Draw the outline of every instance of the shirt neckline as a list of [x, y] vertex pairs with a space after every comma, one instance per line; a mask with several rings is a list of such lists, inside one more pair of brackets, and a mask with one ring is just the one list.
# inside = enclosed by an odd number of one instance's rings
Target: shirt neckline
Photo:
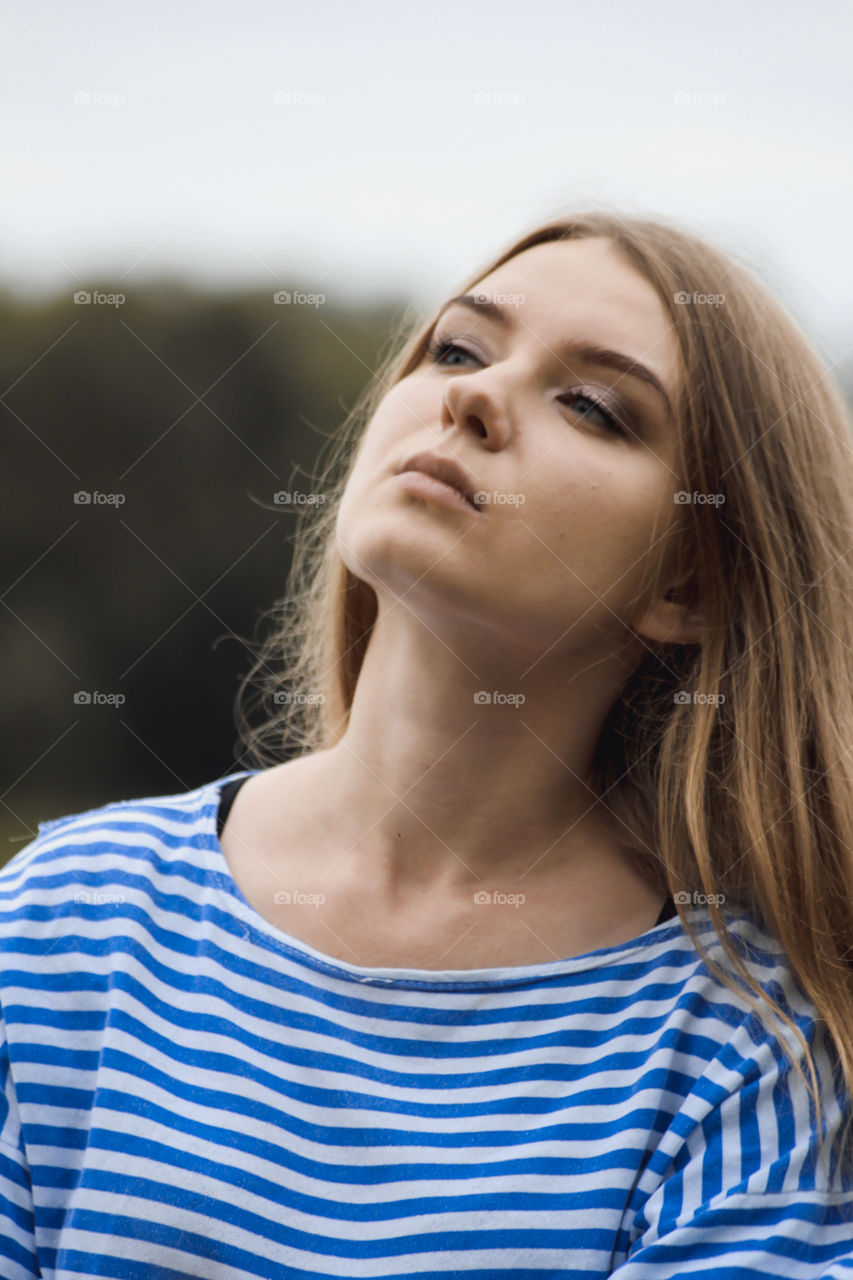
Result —
[[407, 967], [359, 966], [326, 954], [275, 926], [248, 902], [233, 877], [218, 836], [217, 821], [221, 792], [226, 785], [240, 778], [248, 778], [263, 771], [253, 768], [215, 780], [203, 789], [203, 842], [218, 884], [237, 905], [241, 918], [258, 935], [304, 965], [361, 984], [439, 989], [452, 987], [456, 989], [522, 985], [627, 960], [635, 953], [644, 951], [675, 934], [684, 932], [678, 915], [659, 923], [635, 938], [613, 946], [595, 949], [580, 955], [538, 964], [438, 970]]

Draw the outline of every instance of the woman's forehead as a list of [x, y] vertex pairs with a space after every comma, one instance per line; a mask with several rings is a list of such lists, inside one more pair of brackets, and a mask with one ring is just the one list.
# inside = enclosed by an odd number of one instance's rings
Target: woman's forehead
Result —
[[526, 331], [556, 348], [564, 343], [579, 342], [617, 348], [652, 366], [662, 381], [672, 387], [678, 380], [680, 357], [674, 322], [654, 287], [610, 240], [597, 237], [550, 242], [530, 247], [480, 279], [469, 294], [497, 303], [510, 325], [516, 325], [522, 338]]
[[641, 315], [663, 313], [663, 307], [653, 286], [610, 240], [597, 237], [549, 242], [526, 249], [483, 277], [475, 287], [479, 291], [496, 290], [510, 280], [516, 285], [512, 292], [533, 305], [548, 304], [567, 306], [574, 301], [597, 302], [601, 305], [632, 303]]

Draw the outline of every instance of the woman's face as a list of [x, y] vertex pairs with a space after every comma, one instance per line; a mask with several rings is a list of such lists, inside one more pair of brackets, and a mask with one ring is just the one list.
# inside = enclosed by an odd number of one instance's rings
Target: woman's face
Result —
[[[598, 650], [604, 634], [624, 639], [626, 624], [642, 628], [648, 596], [637, 598], [646, 571], [664, 557], [671, 562], [681, 509], [673, 497], [681, 487], [674, 465], [676, 430], [662, 393], [647, 379], [581, 353], [580, 347], [607, 348], [646, 368], [674, 404], [680, 369], [673, 325], [652, 286], [603, 238], [551, 242], [526, 250], [483, 278], [471, 293], [500, 309], [453, 302], [444, 310], [432, 336], [438, 350], [387, 392], [366, 429], [338, 514], [338, 550], [353, 573], [373, 585], [382, 603], [398, 599], [436, 629], [449, 621], [476, 623], [529, 650]], [[398, 475], [407, 458], [426, 450], [461, 462], [487, 500], [478, 507], [438, 504]]]

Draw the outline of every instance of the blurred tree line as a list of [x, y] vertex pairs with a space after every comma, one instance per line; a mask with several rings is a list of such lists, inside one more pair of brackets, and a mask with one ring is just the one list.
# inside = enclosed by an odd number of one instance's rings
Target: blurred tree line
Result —
[[309, 492], [318, 455], [363, 390], [405, 313], [402, 299], [355, 308], [301, 300], [295, 289], [278, 303], [272, 290], [213, 295], [169, 281], [140, 289], [101, 285], [37, 304], [0, 293], [0, 406], [5, 444], [4, 569], [0, 586], [5, 727], [0, 797], [0, 863], [34, 837], [37, 822], [121, 799], [182, 791], [243, 766], [232, 709], [238, 683], [252, 663], [245, 639], [260, 638], [263, 612], [285, 593], [297, 507], [274, 503], [277, 491]]

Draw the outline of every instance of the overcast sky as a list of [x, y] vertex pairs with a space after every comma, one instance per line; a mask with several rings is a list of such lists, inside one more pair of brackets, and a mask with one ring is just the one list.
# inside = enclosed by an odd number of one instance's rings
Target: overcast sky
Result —
[[853, 7], [848, 0], [646, 0], [121, 0], [0, 0], [0, 88], [4, 112], [0, 252], [0, 285], [38, 294], [117, 282], [127, 291], [153, 277], [174, 273], [194, 282], [291, 287], [338, 296], [410, 293], [430, 304], [538, 217], [585, 199], [675, 217], [747, 256], [828, 352], [837, 357], [853, 345], [853, 101]]

